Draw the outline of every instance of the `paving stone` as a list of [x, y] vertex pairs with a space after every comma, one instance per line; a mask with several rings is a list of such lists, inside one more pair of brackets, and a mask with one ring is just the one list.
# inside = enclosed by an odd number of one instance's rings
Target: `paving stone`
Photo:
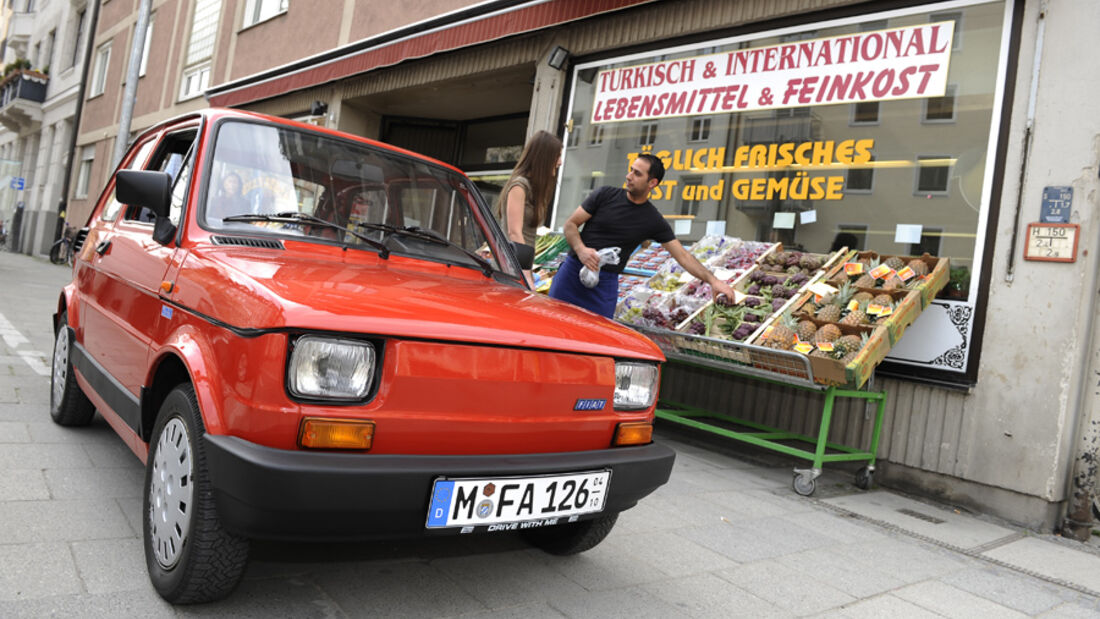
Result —
[[923, 542], [906, 538], [887, 538], [882, 540], [864, 541], [852, 544], [837, 545], [836, 553], [858, 564], [866, 565], [868, 569], [893, 576], [907, 584], [921, 581], [934, 577], [944, 577], [973, 566], [976, 561], [942, 548]]
[[551, 600], [550, 605], [565, 615], [574, 618], [598, 618], [617, 617], [671, 619], [690, 616], [675, 606], [666, 602], [655, 596], [650, 586], [601, 591], [592, 591], [580, 598]]
[[1001, 567], [983, 564], [955, 572], [948, 578], [940, 578], [952, 586], [977, 595], [1028, 615], [1034, 615], [1048, 611], [1068, 601], [1074, 601], [1079, 597], [1076, 593]]
[[86, 589], [89, 593], [98, 594], [136, 590], [151, 587], [147, 573], [142, 540], [136, 539], [112, 539], [77, 542], [72, 543], [72, 553]]
[[985, 552], [984, 555], [1024, 569], [1033, 570], [1096, 592], [1100, 592], [1100, 555], [1089, 552], [1083, 547], [1079, 549], [1031, 537], [1027, 537]]
[[858, 599], [829, 585], [810, 578], [804, 573], [789, 567], [775, 560], [766, 560], [715, 572], [718, 577], [748, 591], [772, 604], [793, 614], [804, 615], [821, 612], [854, 602]]
[[72, 444], [0, 443], [0, 470], [62, 468], [88, 468], [92, 463], [82, 445]]
[[665, 602], [676, 607], [680, 612], [692, 617], [703, 617], [726, 618], [734, 616], [759, 618], [778, 617], [790, 617], [791, 613], [769, 602], [747, 590], [711, 574], [695, 576], [657, 583], [648, 588], [651, 593]]
[[448, 616], [460, 617], [464, 619], [559, 619], [567, 616], [552, 607], [546, 601], [484, 611], [480, 611], [458, 615], [441, 615]]
[[776, 561], [790, 568], [803, 573], [806, 578], [826, 584], [855, 598], [860, 599], [871, 597], [892, 590], [904, 584], [901, 580], [888, 574], [884, 574], [836, 553], [834, 549], [830, 547], [810, 550], [778, 557]]
[[193, 612], [189, 609], [177, 613], [176, 609], [159, 597], [151, 587], [144, 591], [132, 591], [100, 595], [93, 595], [85, 593], [76, 595], [59, 595], [26, 601], [8, 602], [0, 601], [0, 615], [8, 619], [40, 619], [44, 617], [78, 617], [82, 619], [150, 619], [173, 618]]
[[513, 607], [545, 600], [582, 597], [586, 592], [585, 588], [564, 576], [545, 562], [536, 559], [533, 553], [526, 551], [516, 551], [496, 555], [490, 562], [484, 556], [471, 556], [455, 557], [432, 561], [432, 566], [445, 573], [467, 593], [476, 598], [491, 610]]
[[28, 443], [31, 439], [26, 423], [14, 421], [0, 421], [0, 443]]
[[777, 493], [773, 490], [762, 490], [746, 490], [734, 492], [707, 492], [701, 496], [707, 500], [732, 511], [737, 514], [750, 518], [777, 517], [786, 516], [796, 513], [810, 512], [817, 509], [812, 501], [806, 501], [796, 495], [787, 492]]
[[0, 502], [0, 522], [5, 523], [0, 529], [0, 545], [25, 543], [127, 538], [132, 536], [132, 532], [116, 503], [111, 500], [51, 500], [47, 501], [18, 501]]
[[313, 582], [346, 613], [353, 616], [368, 616], [435, 617], [441, 608], [455, 614], [487, 610], [485, 606], [439, 570], [422, 562], [348, 564], [313, 573]]
[[133, 467], [144, 468], [144, 466], [131, 449], [116, 435], [112, 441], [99, 441], [91, 443], [86, 442], [83, 446], [93, 466], [108, 468]]
[[[570, 556], [552, 556], [537, 550], [531, 550], [535, 560], [550, 567], [565, 577], [590, 591], [618, 589], [654, 582], [665, 578], [664, 574], [653, 565], [639, 562], [628, 548], [612, 543], [610, 537], [605, 542], [582, 554]], [[629, 565], [629, 570], [620, 567]], [[611, 535], [617, 535], [614, 530]]]
[[131, 467], [127, 468], [50, 469], [46, 469], [45, 475], [52, 497], [58, 499], [133, 498], [142, 496], [144, 476], [144, 469]]
[[723, 522], [740, 514], [735, 510], [712, 502], [699, 495], [682, 494], [680, 495], [655, 493], [640, 502], [649, 508], [659, 511], [666, 517], [678, 522], [677, 527], [688, 527], [709, 526]]
[[618, 547], [636, 558], [635, 564], [652, 565], [664, 575], [672, 577], [680, 577], [733, 567], [738, 564], [726, 556], [703, 547], [681, 536], [674, 531], [666, 531], [653, 533], [643, 536], [616, 536], [603, 542]]
[[35, 422], [49, 419], [49, 413], [48, 406], [44, 408], [40, 405], [36, 404], [27, 404], [11, 402], [5, 402], [3, 396], [3, 387], [0, 387], [0, 421], [11, 422]]
[[852, 543], [882, 539], [889, 536], [879, 527], [871, 523], [854, 519], [845, 515], [829, 511], [814, 510], [810, 511], [793, 513], [783, 516], [783, 519], [798, 528], [812, 530], [844, 543]]
[[79, 443], [84, 444], [113, 443], [122, 442], [103, 418], [97, 415], [88, 426], [80, 427], [67, 427], [59, 425], [51, 421], [47, 412], [43, 411], [42, 419], [35, 420], [27, 423], [28, 428], [32, 441], [38, 443]]
[[[0, 543], [0, 586], [0, 601], [22, 600], [60, 595], [80, 594], [83, 590], [68, 545], [61, 542], [43, 543]], [[9, 616], [4, 609], [4, 605], [0, 604], [0, 616]], [[12, 522], [1, 518], [1, 522]]]
[[982, 597], [951, 586], [940, 581], [930, 580], [901, 588], [891, 592], [895, 596], [913, 603], [921, 607], [947, 617], [962, 619], [985, 616], [1007, 619], [1014, 617], [1026, 617], [1026, 614], [1016, 611]]
[[1072, 603], [1065, 603], [1037, 616], [1039, 619], [1095, 619], [1100, 613], [1095, 605], [1088, 605]]
[[879, 619], [888, 618], [923, 619], [942, 619], [942, 616], [922, 608], [907, 601], [887, 594], [858, 602], [814, 616], [818, 619]]
[[0, 502], [13, 501], [22, 501], [45, 500], [50, 498], [49, 490], [42, 471], [29, 469], [16, 469], [12, 470], [0, 470]]
[[[133, 536], [138, 538], [142, 538], [142, 522], [143, 496], [125, 497], [115, 499], [115, 502], [125, 519]], [[142, 487], [141, 492], [145, 492]]]

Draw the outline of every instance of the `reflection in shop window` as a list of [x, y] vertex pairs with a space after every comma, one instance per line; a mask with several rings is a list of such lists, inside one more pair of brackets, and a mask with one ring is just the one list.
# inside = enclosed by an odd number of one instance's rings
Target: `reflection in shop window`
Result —
[[835, 251], [844, 247], [862, 250], [867, 248], [867, 238], [868, 226], [861, 224], [842, 224], [838, 225], [836, 234], [829, 251]]
[[693, 119], [689, 141], [696, 142], [709, 140], [711, 127], [711, 119], [709, 118]]
[[642, 126], [638, 144], [641, 146], [653, 145], [656, 140], [657, 132], [657, 123], [650, 123]]
[[957, 86], [953, 84], [949, 84], [946, 89], [945, 95], [941, 97], [936, 97], [925, 99], [924, 113], [923, 118], [924, 122], [955, 122], [955, 94], [957, 90]]
[[[852, 193], [870, 193], [873, 191], [874, 169], [871, 165], [866, 167], [856, 167], [850, 168], [847, 172], [847, 176], [845, 190]], [[871, 156], [871, 162], [875, 161], [874, 156]]]
[[[698, 192], [682, 192], [679, 214], [687, 216], [696, 216], [698, 213], [700, 200]], [[682, 178], [684, 187], [699, 187], [703, 186], [704, 179], [700, 176], [686, 176]]]
[[850, 122], [851, 125], [874, 125], [879, 123], [880, 102], [876, 101], [870, 102], [861, 102], [852, 104], [852, 118]]
[[583, 123], [578, 122], [573, 125], [573, 129], [569, 131], [567, 144], [567, 148], [574, 148], [579, 144], [580, 138], [583, 132]]
[[917, 169], [916, 190], [917, 195], [946, 195], [948, 188], [948, 183], [950, 175], [950, 155], [932, 155], [930, 156], [919, 156]]
[[605, 129], [603, 125], [596, 125], [591, 127], [591, 131], [589, 141], [589, 146], [597, 146], [603, 144]]
[[955, 34], [952, 40], [951, 51], [958, 51], [962, 49], [962, 12], [943, 12], [941, 13], [934, 13], [929, 16], [929, 21], [932, 23], [938, 22], [953, 21]]
[[935, 256], [941, 255], [940, 251], [943, 228], [928, 228], [926, 227], [922, 229], [920, 241], [909, 246], [909, 255], [920, 256], [925, 253]]

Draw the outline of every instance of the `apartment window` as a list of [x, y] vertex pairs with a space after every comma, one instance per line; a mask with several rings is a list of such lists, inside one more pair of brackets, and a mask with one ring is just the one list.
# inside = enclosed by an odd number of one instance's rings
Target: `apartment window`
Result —
[[916, 184], [916, 195], [946, 195], [950, 176], [950, 168], [952, 159], [947, 155], [933, 155], [931, 156], [918, 156], [918, 162]]
[[657, 123], [649, 123], [641, 126], [641, 130], [638, 144], [641, 146], [651, 145], [655, 143], [657, 132]]
[[103, 94], [109, 65], [111, 50], [111, 41], [100, 46], [96, 51], [95, 62], [92, 75], [92, 80], [90, 86], [89, 98]]
[[194, 11], [191, 33], [187, 50], [184, 73], [181, 80], [180, 95], [181, 100], [192, 98], [200, 95], [208, 85], [211, 67], [210, 61], [214, 49], [221, 6], [221, 0], [197, 0]]
[[247, 27], [266, 20], [280, 14], [285, 13], [288, 9], [289, 0], [249, 0], [246, 4], [243, 27]]
[[88, 190], [90, 181], [92, 166], [95, 154], [95, 145], [89, 145], [82, 148], [74, 197], [77, 199], [84, 199], [88, 197]]
[[961, 49], [962, 39], [962, 12], [944, 12], [931, 14], [929, 19], [931, 23], [950, 21], [954, 21], [954, 32], [952, 42], [952, 51], [957, 51]]
[[56, 45], [56, 29], [49, 31], [47, 36], [45, 56], [42, 63], [42, 68], [47, 71], [52, 66], [55, 47]]
[[924, 100], [924, 111], [922, 121], [928, 123], [947, 123], [954, 122], [956, 118], [955, 113], [956, 107], [955, 103], [957, 86], [952, 84], [946, 85], [945, 96], [928, 98]]
[[852, 104], [851, 109], [852, 114], [850, 122], [851, 125], [875, 125], [879, 123], [880, 102], [875, 101], [869, 102], [861, 102]]
[[589, 146], [593, 146], [602, 145], [604, 138], [604, 133], [605, 129], [604, 125], [595, 125], [591, 127], [589, 142]]
[[909, 245], [909, 255], [916, 256], [920, 256], [925, 253], [939, 257], [943, 230], [942, 228], [922, 228], [920, 241]]
[[[865, 168], [852, 168], [847, 171], [847, 177], [845, 187], [845, 193], [871, 193], [873, 189], [874, 167], [867, 167]], [[874, 161], [874, 156], [872, 156], [870, 161]]]
[[25, 6], [25, 12], [31, 13], [35, 11], [35, 0], [27, 0]]
[[76, 15], [74, 23], [75, 27], [72, 42], [72, 50], [69, 56], [69, 66], [71, 67], [76, 65], [81, 47], [80, 42], [83, 37], [85, 26], [86, 9], [81, 9]]
[[146, 28], [144, 41], [140, 64], [139, 71], [139, 77], [142, 77], [146, 75], [149, 53], [153, 31], [154, 18], [151, 14]]
[[[681, 192], [681, 200], [679, 214], [686, 216], [697, 216], [700, 204], [700, 192], [694, 189], [690, 191]], [[704, 180], [703, 176], [683, 176], [683, 182], [685, 189], [689, 187], [693, 188], [706, 187], [703, 184]], [[690, 196], [690, 199], [684, 196]]]
[[690, 135], [690, 141], [694, 142], [699, 141], [704, 141], [709, 140], [710, 136], [711, 122], [710, 118], [693, 119]]
[[574, 123], [574, 125], [568, 136], [567, 147], [570, 148], [576, 147], [580, 141], [580, 137], [583, 132], [583, 123]]

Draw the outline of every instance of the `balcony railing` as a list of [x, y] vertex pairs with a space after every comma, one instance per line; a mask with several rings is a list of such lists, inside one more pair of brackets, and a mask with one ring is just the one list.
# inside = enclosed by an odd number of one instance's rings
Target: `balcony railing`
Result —
[[16, 70], [0, 81], [0, 124], [12, 131], [21, 132], [41, 122], [42, 114], [42, 103], [45, 101], [49, 79], [47, 75], [36, 71], [26, 70]]

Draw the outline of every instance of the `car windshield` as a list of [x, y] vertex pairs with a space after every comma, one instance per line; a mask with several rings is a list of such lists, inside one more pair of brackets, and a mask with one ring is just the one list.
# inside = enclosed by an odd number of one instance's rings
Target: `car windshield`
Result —
[[390, 253], [467, 266], [490, 273], [497, 271], [519, 278], [518, 265], [506, 251], [507, 241], [469, 180], [455, 171], [396, 153], [319, 134], [256, 123], [227, 121], [218, 126], [205, 205], [201, 212], [203, 226], [213, 231], [296, 236], [305, 240], [362, 248], [387, 257]]

